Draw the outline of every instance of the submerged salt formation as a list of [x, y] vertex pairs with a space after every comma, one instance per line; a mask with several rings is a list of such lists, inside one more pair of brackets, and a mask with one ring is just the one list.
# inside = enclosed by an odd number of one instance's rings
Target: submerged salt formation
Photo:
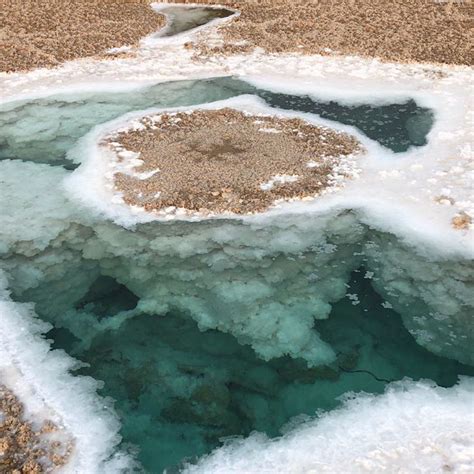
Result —
[[[173, 313], [196, 321], [200, 330], [217, 330], [235, 336], [240, 344], [248, 344], [264, 361], [286, 356], [304, 361], [316, 370], [324, 364], [323, 373], [335, 373], [342, 356], [316, 324], [329, 316], [335, 302], [345, 297], [357, 304], [359, 295], [347, 288], [351, 272], [361, 268], [383, 297], [385, 306], [392, 306], [402, 315], [405, 325], [420, 344], [441, 355], [469, 362], [470, 335], [465, 328], [469, 322], [472, 274], [462, 243], [463, 234], [453, 229], [451, 247], [390, 224], [397, 202], [384, 200], [382, 219], [372, 201], [363, 201], [363, 187], [367, 185], [367, 176], [376, 175], [385, 189], [376, 197], [391, 196], [390, 172], [396, 167], [409, 170], [413, 180], [424, 176], [418, 167], [423, 157], [423, 149], [407, 152], [411, 162], [403, 161], [403, 153], [393, 154], [352, 129], [310, 118], [316, 123], [353, 134], [367, 151], [367, 155], [358, 159], [359, 179], [347, 181], [345, 188], [310, 203], [290, 203], [269, 213], [232, 219], [208, 219], [189, 222], [173, 214], [170, 221], [164, 222], [149, 213], [113, 201], [113, 189], [104, 186], [104, 178], [112, 178], [113, 172], [95, 151], [99, 138], [144, 115], [138, 112], [100, 127], [81, 140], [66, 158], [79, 166], [73, 173], [61, 167], [17, 160], [1, 161], [4, 227], [1, 266], [7, 273], [9, 286], [16, 301], [36, 302], [35, 311], [76, 343], [70, 347], [77, 358], [93, 352], [101, 338], [127, 327], [128, 322], [144, 316], [154, 318]], [[115, 282], [119, 294], [133, 294], [128, 303], [104, 310], [98, 310], [90, 291], [98, 291], [96, 281], [106, 277]], [[240, 98], [208, 106], [215, 107], [238, 106], [253, 113], [270, 110], [254, 99]], [[28, 130], [26, 126], [6, 138], [13, 156], [17, 150], [26, 156]], [[182, 413], [178, 401], [162, 409], [161, 416], [178, 423], [177, 413]], [[49, 142], [55, 151], [55, 134], [31, 137], [47, 152]], [[213, 412], [187, 413], [191, 420], [212, 420]], [[28, 187], [19, 192], [19, 184], [28, 179]], [[108, 452], [116, 439], [109, 437]], [[61, 110], [61, 116], [68, 117], [68, 108]], [[199, 442], [195, 452], [205, 452]], [[127, 424], [128, 429], [135, 433], [137, 428]]]
[[[406, 382], [393, 385], [384, 395], [377, 397], [370, 396], [346, 397], [344, 408], [330, 412], [317, 421], [301, 424], [277, 440], [273, 441], [257, 433], [245, 440], [233, 441], [201, 461], [197, 466], [189, 466], [183, 472], [209, 474], [252, 472], [304, 472], [310, 470], [321, 472], [344, 472], [359, 473], [388, 471], [423, 472], [469, 472], [472, 468], [472, 420], [465, 416], [472, 408], [472, 380], [463, 379], [458, 386], [448, 390], [425, 383], [414, 383]], [[442, 423], [437, 418], [443, 413]]]
[[[468, 416], [473, 389], [469, 378], [456, 382], [459, 374], [473, 373], [453, 360], [472, 364], [472, 219], [474, 212], [470, 175], [472, 166], [468, 127], [472, 116], [468, 94], [472, 71], [467, 67], [388, 63], [335, 55], [293, 24], [325, 7], [311, 2], [285, 23], [258, 22], [262, 7], [242, 2], [243, 15], [212, 22], [197, 35], [190, 31], [167, 39], [154, 35], [142, 41], [132, 57], [115, 50], [116, 61], [80, 60], [51, 70], [1, 76], [0, 185], [0, 269], [5, 273], [0, 304], [0, 380], [35, 419], [53, 420], [74, 446], [64, 472], [131, 472], [138, 445], [139, 458], [150, 472], [170, 468], [207, 472], [242, 470], [288, 470], [288, 462], [304, 470], [378, 472], [385, 469], [464, 472], [472, 468], [472, 430]], [[311, 201], [279, 203], [258, 215], [160, 215], [122, 201], [113, 188], [114, 167], [99, 151], [100, 138], [145, 115], [158, 115], [173, 108], [225, 99], [244, 93], [260, 96], [268, 105], [249, 97], [209, 105], [207, 109], [232, 107], [255, 115], [262, 112], [289, 117], [355, 137], [367, 153], [357, 157], [357, 177]], [[464, 6], [428, 4], [419, 15], [410, 15], [412, 5], [389, 10], [394, 27], [403, 37], [415, 25], [410, 41], [374, 41], [366, 36], [365, 17], [383, 19], [383, 0], [368, 7], [347, 1], [334, 8], [341, 22], [326, 22], [321, 15], [319, 32], [330, 32], [332, 24], [343, 29], [335, 44], [343, 52], [461, 64], [468, 63]], [[187, 457], [201, 455], [218, 446], [219, 436], [247, 435], [254, 429], [273, 437], [292, 416], [337, 408], [337, 396], [352, 391], [380, 393], [387, 387], [386, 395], [355, 396], [345, 407], [308, 424], [296, 418], [283, 428], [288, 434], [273, 443], [261, 435], [221, 448], [195, 466]], [[219, 79], [191, 82], [168, 82], [236, 75], [247, 82]], [[346, 49], [344, 35], [362, 32], [362, 38]], [[264, 6], [278, 20], [287, 5]], [[462, 44], [454, 58], [446, 30]], [[206, 60], [196, 56], [197, 41], [203, 53], [223, 53]], [[103, 379], [102, 395], [116, 398], [116, 406], [96, 395]], [[92, 365], [85, 368], [51, 344]], [[395, 382], [406, 376], [436, 382]], [[328, 57], [294, 54], [295, 49], [307, 53], [321, 52]], [[50, 97], [61, 90], [77, 96]], [[354, 19], [356, 31], [345, 26]], [[292, 32], [282, 38], [282, 26]], [[279, 55], [261, 51], [259, 44]]]
[[[99, 360], [110, 357], [112, 366], [116, 358], [118, 373], [124, 378], [122, 355], [98, 351], [113, 334], [124, 330], [127, 340], [131, 339], [127, 330], [142, 318], [193, 318], [202, 330], [213, 328], [235, 335], [240, 343], [247, 343], [267, 361], [288, 353], [293, 358], [302, 357], [317, 369], [323, 364], [333, 368], [320, 368], [322, 377], [337, 378], [335, 370], [341, 362], [339, 351], [313, 325], [329, 316], [334, 302], [346, 296], [356, 303], [361, 294], [346, 287], [351, 271], [363, 266], [365, 278], [383, 289], [385, 283], [375, 265], [386, 262], [397, 275], [397, 287], [414, 294], [413, 299], [404, 301], [392, 290], [387, 298], [409, 322], [410, 312], [418, 308], [424, 314], [423, 301], [415, 292], [420, 283], [412, 283], [414, 262], [424, 267], [418, 279], [438, 281], [438, 288], [450, 288], [450, 267], [456, 270], [456, 284], [462, 289], [462, 260], [449, 262], [439, 259], [428, 266], [416, 247], [404, 245], [400, 240], [360, 223], [360, 217], [353, 213], [319, 215], [295, 214], [268, 220], [253, 218], [253, 222], [210, 220], [203, 222], [150, 222], [129, 230], [93, 216], [68, 199], [60, 183], [68, 171], [43, 165], [10, 161], [1, 163], [0, 168], [9, 186], [1, 188], [3, 193], [16, 191], [19, 178], [28, 176], [29, 187], [20, 200], [7, 199], [12, 205], [1, 210], [13, 217], [8, 232], [9, 240], [0, 264], [7, 272], [14, 299], [22, 301], [35, 301], [35, 311], [74, 341], [74, 355], [98, 353]], [[128, 369], [126, 382], [120, 386], [140, 401], [149, 373], [135, 363]], [[209, 424], [214, 412], [183, 414], [183, 401], [163, 407], [162, 415], [173, 421], [204, 419]], [[439, 323], [434, 326], [428, 318], [424, 323], [434, 336], [430, 342], [430, 349], [449, 356], [457, 356], [449, 345], [443, 345], [445, 334], [437, 334]], [[270, 370], [261, 368], [253, 375], [247, 375], [247, 387], [256, 377], [263, 391], [275, 384]], [[304, 362], [300, 368], [290, 366], [288, 377], [311, 377]], [[184, 396], [180, 390], [197, 390], [196, 382], [183, 386], [183, 374], [176, 383], [177, 396]], [[174, 373], [169, 362], [160, 372], [171, 385]], [[16, 224], [19, 211], [29, 223], [27, 231]], [[431, 304], [441, 306], [447, 297], [440, 292], [439, 299], [430, 300]], [[461, 358], [462, 337], [453, 340]], [[205, 380], [196, 375], [197, 381], [216, 384], [215, 379]], [[356, 361], [350, 370], [367, 368]], [[103, 276], [116, 283], [96, 283]], [[109, 306], [102, 307], [109, 291], [111, 295]], [[351, 346], [343, 350], [346, 358], [351, 356]], [[123, 295], [127, 300], [121, 303], [118, 295]], [[193, 364], [188, 363], [188, 377]]]
[[[330, 361], [335, 355], [310, 329], [315, 318], [326, 318], [333, 302], [345, 296], [348, 274], [363, 264], [375, 274], [375, 284], [406, 319], [407, 325], [419, 342], [437, 353], [468, 362], [470, 340], [466, 329], [470, 300], [470, 270], [461, 259], [430, 256], [430, 263], [416, 247], [362, 225], [356, 212], [327, 212], [308, 219], [308, 213], [276, 216], [265, 220], [254, 218], [246, 222], [218, 220], [198, 223], [178, 222], [168, 225], [149, 223], [132, 232], [115, 225], [88, 217], [66, 198], [58, 185], [67, 172], [45, 166], [16, 162], [3, 162], [2, 167], [4, 180], [11, 183], [11, 192], [15, 192], [15, 176], [28, 175], [35, 169], [35, 179], [30, 178], [29, 191], [3, 211], [15, 217], [28, 208], [33, 244], [22, 243], [20, 235], [10, 234], [2, 264], [10, 273], [10, 286], [18, 299], [37, 302], [37, 311], [69, 328], [75, 321], [66, 315], [71, 304], [83, 296], [99, 274], [106, 274], [125, 285], [140, 298], [138, 308], [144, 313], [159, 314], [175, 308], [190, 314], [203, 329], [215, 328], [234, 334], [241, 342], [251, 344], [257, 352], [267, 359], [284, 354], [303, 357], [311, 364]], [[435, 295], [423, 291], [425, 281], [438, 284], [440, 288], [458, 288], [448, 296], [440, 290]], [[411, 269], [417, 260], [422, 270], [415, 285], [411, 283], [416, 275]], [[442, 317], [420, 318], [420, 314], [426, 314], [426, 305]], [[41, 189], [50, 189], [47, 198], [35, 203]], [[47, 215], [52, 224], [44, 229], [42, 222]], [[29, 256], [27, 265], [19, 265], [23, 255]], [[109, 327], [115, 323], [109, 320], [100, 324]], [[384, 277], [389, 267], [395, 275]], [[116, 319], [118, 325], [126, 315]], [[151, 266], [146, 262], [160, 262]]]

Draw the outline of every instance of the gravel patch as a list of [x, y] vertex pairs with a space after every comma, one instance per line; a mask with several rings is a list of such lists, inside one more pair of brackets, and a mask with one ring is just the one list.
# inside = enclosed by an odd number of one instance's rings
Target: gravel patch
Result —
[[418, 62], [472, 65], [474, 57], [472, 46], [473, 3], [469, 0], [405, 0], [401, 2], [390, 0], [372, 0], [368, 1], [352, 0], [309, 0], [301, 3], [288, 0], [241, 0], [233, 1], [211, 0], [178, 0], [172, 3], [194, 3], [221, 4], [241, 10], [241, 17], [221, 27], [225, 43], [214, 46], [207, 44], [205, 36], [197, 45], [199, 53], [204, 57], [220, 54], [232, 54], [250, 52], [256, 47], [260, 47], [271, 53], [296, 52], [304, 54], [341, 55], [356, 55], [394, 62]]
[[310, 124], [300, 119], [279, 118], [271, 116], [249, 115], [233, 109], [227, 108], [218, 110], [202, 110], [146, 117], [134, 129], [119, 132], [105, 138], [101, 145], [109, 148], [117, 159], [114, 178], [116, 191], [122, 194], [127, 204], [141, 207], [149, 211], [173, 212], [178, 209], [205, 214], [233, 213], [246, 214], [265, 211], [276, 202], [298, 199], [311, 199], [330, 188], [336, 188], [348, 177], [356, 175], [355, 156], [364, 151], [356, 139], [348, 134]]
[[162, 28], [165, 23], [164, 17], [151, 10], [148, 0], [130, 0], [126, 2], [115, 0], [102, 0], [98, 2], [75, 0], [0, 0], [0, 72], [10, 72], [25, 71], [36, 68], [56, 66], [67, 60], [93, 56], [104, 52], [108, 49], [121, 47], [125, 45], [136, 45], [141, 38]]
[[0, 385], [0, 473], [37, 474], [51, 472], [66, 464], [72, 449], [72, 441], [64, 442], [64, 435], [52, 421], [36, 423], [26, 419], [23, 406], [11, 391], [4, 386]]

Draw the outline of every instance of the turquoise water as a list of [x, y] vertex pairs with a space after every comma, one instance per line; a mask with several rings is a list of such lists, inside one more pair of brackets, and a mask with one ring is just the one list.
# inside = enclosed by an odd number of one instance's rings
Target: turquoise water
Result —
[[[224, 319], [246, 305], [225, 300], [229, 293], [243, 291], [244, 298], [264, 299], [269, 281], [278, 291], [274, 299], [292, 309], [295, 322], [303, 315], [297, 296], [313, 284], [315, 293], [327, 293], [365, 259], [356, 256], [366, 232], [360, 225], [349, 229], [349, 238], [336, 229], [329, 240], [319, 234], [303, 246], [292, 233], [303, 232], [311, 236], [314, 229], [290, 223], [279, 230], [282, 239], [275, 242], [245, 240], [262, 238], [257, 231], [222, 222], [223, 233], [234, 236], [227, 241], [206, 223], [185, 224], [148, 224], [130, 232], [103, 222], [82, 221], [71, 213], [60, 233], [42, 247], [29, 241], [20, 241], [14, 250], [0, 254], [0, 264], [10, 275], [14, 299], [35, 302], [38, 315], [55, 326], [47, 335], [56, 347], [89, 364], [78, 372], [105, 382], [100, 394], [113, 398], [122, 423], [123, 448], [134, 452], [148, 473], [175, 472], [185, 460], [192, 460], [219, 445], [228, 436], [245, 436], [256, 429], [275, 437], [298, 420], [338, 406], [338, 397], [349, 391], [383, 392], [387, 383], [404, 378], [428, 378], [443, 386], [453, 386], [459, 374], [474, 374], [472, 369], [421, 348], [404, 327], [400, 315], [388, 307], [372, 287], [363, 268], [352, 273], [345, 293], [358, 296], [344, 297], [333, 305], [328, 319], [318, 316], [315, 308], [313, 329], [336, 352], [336, 359], [328, 365], [309, 367], [305, 360], [280, 357], [265, 361], [241, 340], [218, 330], [202, 330], [186, 311], [175, 308], [143, 312], [139, 306], [151, 294], [159, 307], [160, 297], [172, 293], [183, 299], [198, 295]], [[77, 166], [66, 154], [76, 141], [94, 127], [130, 111], [146, 108], [197, 104], [249, 93], [259, 95], [272, 106], [315, 113], [325, 118], [350, 124], [396, 153], [424, 144], [433, 120], [432, 113], [409, 100], [405, 104], [346, 106], [333, 102], [318, 102], [308, 97], [289, 96], [256, 89], [235, 78], [167, 83], [124, 93], [86, 93], [4, 105], [0, 109], [0, 158], [27, 161], [45, 176], [50, 171], [64, 176]], [[49, 188], [39, 191], [34, 201], [44, 228], [55, 224], [53, 215], [42, 216], [41, 200], [51, 192]], [[316, 286], [318, 265], [324, 265], [326, 286]], [[22, 193], [26, 174], [18, 167], [17, 191]], [[218, 299], [212, 290], [225, 280], [226, 286]], [[153, 279], [160, 271], [167, 275], [166, 281]], [[276, 246], [266, 252], [257, 246]], [[243, 290], [247, 283], [257, 289]], [[61, 200], [57, 208], [67, 207]]]
[[155, 107], [167, 107], [186, 106], [225, 99], [244, 94], [252, 94], [261, 97], [271, 106], [314, 113], [324, 118], [352, 125], [372, 139], [395, 152], [404, 152], [411, 146], [423, 146], [426, 142], [426, 135], [433, 124], [433, 115], [429, 109], [418, 107], [412, 99], [403, 104], [346, 106], [333, 101], [319, 102], [306, 97], [277, 94], [255, 88], [244, 82], [233, 78], [220, 78], [198, 81], [182, 81], [159, 84], [151, 87], [127, 92], [113, 93], [108, 92], [53, 96], [28, 102], [23, 101], [0, 106], [0, 159], [18, 159], [62, 166], [73, 170], [77, 165], [66, 156], [68, 151], [79, 138], [83, 136], [95, 126], [116, 118], [128, 112]]
[[[131, 319], [118, 330], [99, 335], [88, 350], [78, 350], [79, 341], [66, 330], [53, 330], [47, 335], [55, 340], [54, 347], [63, 349], [91, 365], [80, 372], [105, 382], [102, 394], [116, 400], [115, 407], [122, 420], [124, 443], [139, 447], [138, 457], [147, 472], [177, 471], [182, 460], [192, 460], [219, 445], [222, 438], [239, 435], [244, 436], [255, 430], [277, 437], [288, 423], [305, 415], [314, 416], [318, 410], [330, 410], [338, 405], [338, 397], [349, 391], [382, 392], [387, 382], [409, 377], [415, 380], [428, 378], [443, 386], [456, 384], [458, 374], [474, 374], [474, 369], [434, 355], [420, 347], [404, 328], [399, 315], [383, 306], [381, 301], [361, 272], [353, 273], [347, 293], [358, 294], [360, 303], [354, 306], [347, 297], [334, 305], [328, 320], [316, 321], [315, 327], [339, 354], [337, 360], [329, 366], [309, 368], [303, 360], [286, 357], [264, 363], [249, 347], [238, 343], [232, 336], [216, 331], [200, 332], [195, 323], [182, 314], [138, 315]], [[85, 303], [101, 318], [134, 307], [138, 300], [130, 291], [109, 280], [109, 294], [103, 281], [87, 296]]]

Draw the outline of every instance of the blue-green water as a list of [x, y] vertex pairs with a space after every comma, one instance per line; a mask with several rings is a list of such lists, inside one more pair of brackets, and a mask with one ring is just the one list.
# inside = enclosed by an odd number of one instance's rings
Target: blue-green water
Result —
[[[173, 310], [132, 313], [140, 302], [138, 294], [145, 284], [154, 285], [153, 273], [164, 264], [172, 282], [177, 282], [176, 296], [191, 289], [205, 295], [213, 292], [199, 281], [239, 277], [246, 281], [268, 284], [265, 268], [273, 268], [275, 281], [285, 281], [281, 274], [289, 271], [295, 275], [295, 293], [307, 276], [297, 266], [326, 264], [341, 272], [333, 281], [345, 277], [336, 258], [325, 260], [326, 242], [320, 237], [303, 257], [299, 243], [287, 255], [278, 245], [270, 257], [259, 249], [254, 255], [251, 241], [233, 246], [215, 241], [207, 248], [198, 235], [188, 246], [182, 244], [197, 226], [205, 234], [207, 223], [183, 225], [174, 235], [165, 224], [147, 224], [136, 232], [117, 228], [109, 224], [71, 222], [53, 241], [40, 248], [29, 242], [20, 242], [15, 251], [0, 254], [0, 262], [12, 275], [14, 299], [37, 302], [38, 315], [56, 326], [47, 334], [55, 346], [90, 364], [79, 371], [105, 382], [101, 394], [113, 398], [122, 423], [123, 447], [135, 452], [147, 473], [178, 470], [181, 463], [210, 451], [227, 436], [246, 436], [255, 429], [276, 437], [294, 417], [314, 416], [318, 410], [330, 410], [338, 405], [338, 397], [349, 391], [382, 392], [388, 382], [406, 377], [431, 379], [444, 386], [454, 385], [459, 374], [473, 374], [473, 370], [454, 361], [436, 356], [419, 346], [405, 328], [400, 317], [376, 294], [362, 270], [353, 273], [346, 293], [358, 298], [343, 298], [333, 305], [328, 319], [315, 319], [313, 330], [337, 352], [336, 360], [328, 365], [309, 368], [305, 361], [284, 356], [266, 362], [232, 336], [216, 330], [202, 331], [186, 311]], [[124, 93], [82, 93], [0, 106], [0, 158], [33, 162], [43, 174], [60, 166], [72, 171], [77, 165], [66, 154], [76, 141], [97, 125], [134, 110], [197, 104], [247, 94], [257, 94], [271, 106], [314, 113], [326, 118], [355, 126], [369, 137], [397, 153], [424, 144], [433, 120], [432, 113], [410, 101], [403, 104], [346, 106], [333, 102], [317, 102], [310, 98], [271, 93], [232, 78], [167, 83]], [[343, 257], [352, 258], [358, 246], [348, 238], [350, 248], [340, 250]], [[179, 245], [181, 262], [174, 262], [167, 247]], [[221, 307], [224, 320], [230, 303], [213, 300], [208, 305]], [[128, 276], [132, 273], [129, 287], [108, 275]], [[291, 245], [298, 229], [290, 226], [289, 236], [283, 236]], [[162, 236], [156, 243], [156, 255], [148, 253], [154, 236]], [[211, 257], [203, 265], [198, 255], [208, 251]], [[18, 176], [18, 193], [22, 192], [25, 175]], [[356, 241], [365, 234], [359, 227], [353, 231]], [[120, 324], [114, 324], [118, 315], [130, 317]], [[49, 194], [49, 188], [38, 194], [38, 202]], [[153, 294], [158, 303], [162, 289], [157, 287]], [[337, 236], [328, 248], [347, 244], [338, 242]], [[49, 215], [43, 222], [46, 229], [53, 221]], [[294, 320], [301, 316], [295, 303]], [[83, 291], [81, 285], [90, 280], [92, 284]], [[243, 226], [240, 231], [258, 238]], [[233, 267], [243, 265], [242, 275]], [[187, 253], [191, 255], [185, 266], [183, 262]]]
[[157, 107], [167, 107], [186, 106], [225, 99], [244, 94], [252, 94], [260, 97], [273, 107], [310, 112], [330, 120], [354, 126], [369, 137], [395, 152], [404, 152], [411, 146], [423, 146], [426, 142], [426, 136], [434, 122], [432, 112], [428, 109], [417, 106], [413, 99], [401, 104], [347, 106], [333, 101], [318, 102], [308, 97], [279, 94], [255, 88], [244, 82], [233, 78], [220, 78], [198, 81], [182, 81], [159, 84], [151, 87], [127, 92], [105, 92], [55, 96], [28, 102], [24, 101], [0, 106], [0, 159], [18, 159], [63, 166], [70, 170], [78, 166], [65, 155], [79, 138], [83, 136], [95, 126], [116, 118], [128, 112]]
[[[257, 357], [249, 347], [240, 345], [232, 336], [216, 331], [200, 332], [195, 323], [182, 314], [140, 315], [132, 318], [118, 330], [99, 335], [87, 351], [77, 351], [78, 341], [66, 330], [53, 330], [47, 335], [55, 340], [54, 347], [64, 349], [91, 365], [79, 371], [105, 382], [102, 394], [116, 400], [115, 407], [122, 420], [124, 442], [139, 447], [138, 457], [147, 472], [157, 473], [169, 468], [177, 469], [184, 459], [192, 460], [219, 445], [222, 438], [238, 435], [246, 435], [255, 430], [277, 437], [286, 423], [301, 415], [314, 416], [318, 410], [329, 410], [338, 406], [338, 397], [349, 390], [382, 393], [387, 382], [409, 377], [415, 380], [428, 378], [443, 386], [456, 384], [458, 374], [474, 374], [474, 370], [456, 362], [438, 357], [420, 347], [404, 328], [399, 315], [381, 306], [383, 302], [363, 277], [364, 272], [355, 272], [347, 292], [358, 295], [360, 303], [356, 305], [346, 298], [334, 305], [329, 319], [316, 322], [315, 327], [339, 354], [337, 360], [329, 366], [308, 368], [304, 361], [287, 357], [265, 362]], [[118, 311], [132, 308], [138, 302], [134, 294], [110, 280], [102, 280], [81, 304], [88, 304], [101, 319]]]

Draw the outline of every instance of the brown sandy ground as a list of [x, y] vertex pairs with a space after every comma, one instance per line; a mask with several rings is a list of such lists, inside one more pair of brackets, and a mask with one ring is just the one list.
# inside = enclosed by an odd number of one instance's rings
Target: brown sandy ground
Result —
[[473, 65], [473, 19], [474, 9], [472, 0], [298, 0], [173, 0], [173, 3], [190, 3], [223, 4], [241, 11], [241, 17], [221, 27], [225, 42], [222, 46], [210, 47], [203, 42], [198, 43], [198, 49], [204, 57], [221, 53], [230, 54], [250, 51], [257, 46], [273, 53], [296, 52], [307, 54], [334, 54], [366, 56], [394, 62], [419, 62]]
[[0, 72], [26, 71], [34, 68], [55, 66], [65, 61], [95, 55], [111, 48], [137, 44], [139, 39], [160, 29], [165, 23], [164, 17], [156, 13], [150, 8], [148, 0], [130, 0], [126, 1], [112, 0], [89, 1], [77, 0], [0, 0]]
[[453, 218], [451, 222], [453, 227], [457, 230], [468, 230], [472, 224], [472, 220], [471, 216], [470, 216], [464, 212], [461, 212]]
[[[124, 164], [127, 154], [121, 156], [121, 151], [139, 152], [143, 164], [126, 173], [120, 172], [115, 173], [115, 185], [127, 204], [140, 206], [149, 211], [176, 207], [204, 214], [228, 212], [243, 214], [264, 211], [277, 200], [312, 198], [334, 184], [334, 174], [343, 176], [351, 172], [351, 156], [363, 152], [362, 147], [354, 137], [338, 131], [312, 125], [299, 119], [287, 119], [256, 115], [251, 116], [229, 108], [219, 110], [197, 111], [190, 113], [163, 114], [156, 119], [144, 118], [141, 123], [146, 127], [141, 130], [130, 130], [107, 137], [103, 143], [113, 150], [119, 158], [118, 168]], [[297, 180], [290, 182], [276, 182], [266, 190], [260, 188], [277, 176], [298, 176]], [[159, 169], [152, 177], [133, 176], [133, 172], [143, 173]]]
[[[473, 64], [472, 42], [473, 8], [472, 0], [299, 0], [175, 0], [167, 3], [223, 4], [241, 11], [241, 17], [221, 26], [225, 41], [223, 46], [208, 46], [204, 40], [198, 44], [199, 55], [203, 58], [217, 54], [230, 54], [248, 52], [258, 46], [269, 52], [298, 52], [304, 54], [327, 54], [360, 55], [390, 61], [456, 64]], [[137, 44], [140, 38], [160, 29], [165, 23], [164, 17], [152, 11], [148, 4], [153, 0], [97, 0], [0, 0], [0, 72], [27, 71], [35, 68], [55, 66], [67, 60], [97, 55], [111, 48]]]
[[50, 472], [66, 463], [69, 457], [72, 447], [72, 443], [66, 443], [54, 439], [58, 429], [52, 422], [46, 422], [35, 428], [33, 424], [25, 419], [23, 406], [11, 391], [4, 386], [0, 384], [0, 472], [12, 474], [37, 474]]

